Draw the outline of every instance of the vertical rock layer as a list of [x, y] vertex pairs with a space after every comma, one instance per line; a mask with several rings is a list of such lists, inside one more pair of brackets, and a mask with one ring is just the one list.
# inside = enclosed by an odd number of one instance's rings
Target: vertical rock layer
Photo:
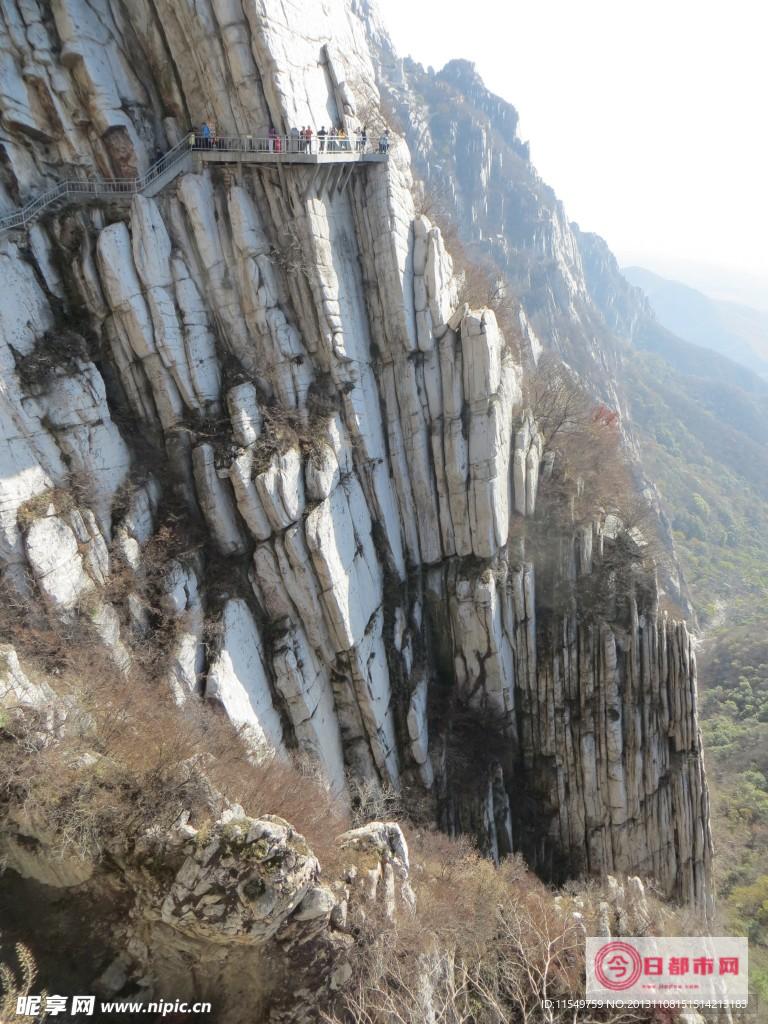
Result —
[[[525, 523], [540, 518], [548, 492], [538, 484], [545, 443], [524, 398], [527, 371], [490, 311], [464, 305], [441, 231], [414, 208], [408, 149], [397, 138], [388, 163], [367, 166], [319, 191], [307, 166], [200, 165], [155, 197], [53, 213], [23, 237], [2, 238], [2, 559], [6, 585], [47, 606], [61, 622], [87, 617], [119, 663], [142, 634], [141, 584], [167, 531], [203, 538], [199, 544], [177, 545], [163, 584], [162, 610], [176, 626], [168, 664], [158, 662], [158, 686], [170, 685], [178, 701], [213, 699], [261, 747], [300, 752], [314, 761], [342, 799], [350, 777], [429, 805], [446, 829], [471, 831], [495, 857], [519, 848], [546, 877], [614, 870], [652, 875], [670, 896], [705, 901], [711, 852], [695, 698], [695, 663], [686, 627], [659, 612], [655, 581], [639, 574], [600, 614], [579, 598], [579, 579], [606, 579], [616, 538], [601, 520], [566, 532], [544, 561], [525, 541]], [[51, 9], [10, 1], [3, 7], [3, 196], [8, 206], [28, 199], [65, 173], [133, 175], [205, 117], [227, 134], [342, 122], [351, 133], [377, 104], [377, 26], [342, 0], [298, 8], [271, 2], [129, 0], [99, 13], [80, 0], [57, 0]], [[563, 218], [543, 231], [542, 246], [559, 238], [548, 288], [583, 295], [579, 256]], [[118, 572], [130, 582], [121, 620], [110, 602], [109, 580]], [[498, 225], [510, 247], [525, 218], [508, 210]], [[539, 594], [568, 587], [574, 598], [560, 608]], [[539, 344], [522, 313], [519, 321], [532, 358]], [[520, 192], [519, 202], [536, 215], [538, 196]], [[606, 363], [605, 391], [616, 390]], [[570, 347], [585, 343], [574, 326]]]

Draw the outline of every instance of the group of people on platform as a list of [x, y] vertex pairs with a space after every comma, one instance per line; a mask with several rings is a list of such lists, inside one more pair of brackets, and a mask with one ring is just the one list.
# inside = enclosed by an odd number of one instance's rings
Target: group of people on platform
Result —
[[[368, 147], [369, 138], [367, 126], [355, 129], [353, 138], [349, 137], [343, 127], [337, 129], [333, 126], [327, 131], [323, 125], [317, 134], [319, 145], [319, 152], [351, 151], [354, 143], [354, 150], [358, 152], [365, 152]], [[390, 143], [389, 134], [389, 129], [384, 129], [379, 138], [379, 152], [384, 153], [388, 152]]]
[[[354, 151], [361, 153], [367, 151], [369, 140], [367, 127], [356, 128], [351, 138], [344, 129], [332, 126], [329, 130], [323, 125], [315, 135], [312, 126], [292, 127], [286, 136], [280, 135], [275, 128], [270, 128], [267, 137], [253, 140], [251, 136], [246, 137], [252, 149], [256, 148], [275, 153], [285, 152], [302, 153]], [[218, 137], [215, 124], [205, 121], [191, 136], [192, 143], [200, 149], [222, 148], [224, 142]], [[378, 138], [378, 153], [388, 153], [390, 145], [389, 129], [385, 129]], [[316, 138], [316, 147], [312, 144]]]
[[[324, 124], [316, 133], [318, 152], [337, 152], [348, 151], [365, 152], [368, 147], [369, 138], [367, 126], [357, 128], [350, 137], [343, 126], [338, 129], [334, 126], [327, 130]], [[315, 136], [310, 125], [300, 128], [291, 128], [286, 140], [289, 149], [295, 152], [313, 152], [312, 141]], [[385, 129], [379, 137], [379, 152], [386, 153], [390, 148], [389, 129]], [[270, 129], [270, 139], [280, 140], [275, 129]]]

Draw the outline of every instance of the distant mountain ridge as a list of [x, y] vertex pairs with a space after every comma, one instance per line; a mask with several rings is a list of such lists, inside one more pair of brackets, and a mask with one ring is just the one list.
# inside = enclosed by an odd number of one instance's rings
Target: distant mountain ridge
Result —
[[[424, 183], [428, 204], [446, 208], [469, 252], [496, 264], [525, 309], [527, 319], [541, 342], [575, 368], [607, 403], [620, 410], [627, 431], [636, 441], [644, 487], [662, 494], [661, 520], [684, 553], [696, 605], [706, 621], [710, 602], [722, 593], [755, 597], [743, 583], [747, 567], [734, 558], [734, 550], [754, 552], [754, 565], [768, 557], [761, 538], [768, 528], [768, 379], [738, 357], [761, 360], [759, 346], [707, 338], [676, 330], [653, 308], [651, 275], [638, 280], [623, 271], [605, 240], [570, 221], [562, 204], [531, 163], [528, 147], [516, 137], [517, 110], [486, 90], [473, 64], [455, 59], [437, 72], [394, 54], [385, 36], [378, 37], [379, 82], [393, 115], [401, 123], [417, 171]], [[688, 289], [684, 290], [707, 307], [700, 318], [705, 325], [735, 308]], [[702, 521], [694, 496], [706, 493], [709, 517]], [[677, 600], [686, 601], [685, 590], [674, 592], [674, 580], [664, 582]], [[700, 537], [706, 537], [709, 559], [700, 558]]]
[[669, 279], [641, 267], [633, 266], [621, 269], [624, 277], [633, 285], [643, 289], [660, 324], [684, 340], [707, 348], [741, 364], [762, 377], [768, 378], [768, 312], [747, 306], [715, 299], [681, 282]]

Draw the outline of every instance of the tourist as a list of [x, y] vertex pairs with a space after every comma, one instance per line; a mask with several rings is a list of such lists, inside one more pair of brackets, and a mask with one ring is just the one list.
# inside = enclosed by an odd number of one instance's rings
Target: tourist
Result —
[[339, 145], [339, 149], [342, 151], [348, 150], [350, 148], [350, 144], [345, 130], [342, 126], [338, 132]]
[[289, 151], [299, 153], [300, 134], [297, 127], [293, 126], [290, 130], [289, 134], [290, 136]]
[[312, 142], [313, 132], [311, 126], [306, 126], [305, 131], [305, 153], [312, 153]]
[[324, 152], [325, 150], [327, 133], [324, 124], [318, 132], [319, 148], [319, 152]]
[[362, 146], [361, 139], [362, 134], [360, 128], [355, 128], [355, 147], [356, 151], [360, 151]]
[[379, 153], [387, 153], [390, 145], [389, 131], [388, 127], [381, 135], [379, 139]]
[[333, 125], [329, 132], [328, 139], [328, 150], [332, 152], [336, 152], [338, 147], [337, 143], [338, 133], [336, 128]]
[[202, 122], [200, 133], [201, 139], [201, 146], [204, 148], [209, 148], [210, 144], [211, 134], [210, 128], [207, 122]]
[[277, 133], [275, 127], [270, 127], [268, 134], [269, 144], [269, 151], [274, 153], [275, 149], [275, 142], [277, 138]]
[[367, 130], [367, 126], [363, 126], [361, 133], [361, 149], [364, 153], [366, 149], [368, 141]]

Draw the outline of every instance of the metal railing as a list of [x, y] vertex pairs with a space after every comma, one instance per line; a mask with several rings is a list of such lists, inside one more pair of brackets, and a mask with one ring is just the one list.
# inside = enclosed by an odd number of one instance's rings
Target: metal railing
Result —
[[148, 169], [144, 176], [135, 178], [97, 179], [72, 179], [61, 182], [34, 199], [15, 212], [0, 217], [0, 232], [25, 227], [45, 209], [57, 201], [69, 198], [90, 197], [129, 197], [142, 192], [150, 185], [173, 168], [179, 168], [192, 148], [190, 133]]
[[61, 182], [12, 213], [0, 216], [0, 232], [24, 228], [46, 208], [59, 201], [87, 197], [129, 197], [142, 192], [173, 169], [177, 171], [191, 152], [199, 153], [204, 159], [207, 153], [228, 152], [260, 154], [276, 161], [304, 156], [336, 156], [340, 161], [358, 159], [374, 151], [386, 156], [390, 142], [385, 136], [374, 141], [365, 137], [342, 138], [328, 135], [303, 138], [292, 135], [244, 136], [205, 136], [201, 133], [190, 132], [140, 177], [117, 179], [72, 179]]
[[250, 135], [227, 136], [211, 135], [206, 137], [201, 133], [195, 133], [193, 149], [201, 152], [214, 151], [269, 154], [274, 157], [297, 155], [334, 155], [348, 158], [374, 152], [386, 154], [389, 148], [389, 140], [382, 137], [374, 140], [366, 136], [339, 137], [330, 135], [320, 136], [314, 134], [308, 138], [289, 134], [283, 135], [254, 136]]

